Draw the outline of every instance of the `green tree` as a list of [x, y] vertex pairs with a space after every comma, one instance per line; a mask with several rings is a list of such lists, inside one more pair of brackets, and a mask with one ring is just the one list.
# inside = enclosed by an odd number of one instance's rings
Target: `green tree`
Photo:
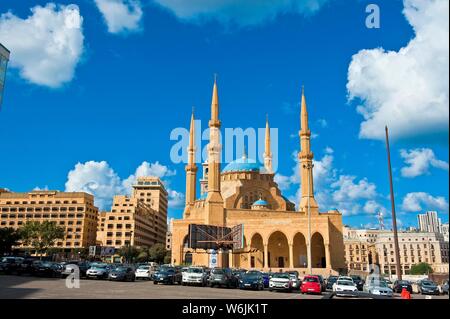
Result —
[[22, 242], [25, 246], [29, 246], [34, 248], [38, 254], [42, 257], [42, 254], [46, 252], [48, 248], [54, 245], [56, 240], [60, 239], [64, 239], [65, 235], [65, 229], [59, 226], [54, 222], [46, 221], [42, 222], [34, 221], [29, 221], [22, 226], [19, 230]]
[[422, 275], [434, 273], [432, 267], [427, 263], [423, 262], [414, 265], [411, 267], [410, 272], [411, 275]]
[[8, 254], [12, 252], [12, 248], [13, 246], [17, 246], [19, 244], [20, 236], [19, 232], [17, 231], [13, 228], [0, 228], [0, 256], [4, 254]]
[[164, 244], [158, 243], [156, 244], [154, 244], [149, 250], [149, 256], [150, 261], [151, 261], [159, 263], [159, 264], [164, 263], [166, 255], [167, 255], [167, 251]]
[[128, 262], [131, 263], [139, 256], [140, 252], [140, 251], [137, 247], [133, 246], [130, 246], [126, 245], [128, 246], [122, 246], [122, 247], [118, 249], [117, 254], [122, 257]]

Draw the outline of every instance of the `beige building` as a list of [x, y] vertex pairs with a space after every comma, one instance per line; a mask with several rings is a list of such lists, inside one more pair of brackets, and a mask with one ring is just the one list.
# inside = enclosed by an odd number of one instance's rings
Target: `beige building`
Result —
[[11, 227], [17, 229], [28, 221], [49, 221], [54, 222], [58, 225], [65, 228], [66, 235], [64, 239], [56, 242], [55, 247], [62, 248], [68, 250], [76, 248], [85, 248], [95, 244], [97, 226], [98, 208], [94, 206], [94, 199], [92, 195], [81, 192], [37, 191], [25, 193], [17, 193], [0, 190], [0, 227]]
[[111, 212], [104, 212], [100, 213], [99, 224], [97, 235], [97, 243], [100, 245], [118, 248], [129, 245], [143, 247], [150, 247], [157, 243], [166, 244], [167, 216], [167, 193], [161, 181], [155, 177], [139, 177], [133, 188], [132, 196], [119, 195], [114, 197]]
[[[346, 263], [349, 271], [361, 271], [368, 272], [371, 264], [379, 265], [381, 273], [389, 275], [396, 275], [396, 264], [393, 232], [386, 230], [357, 230], [344, 228], [344, 236]], [[409, 274], [411, 267], [416, 264], [423, 262], [430, 264], [433, 268], [435, 272], [448, 272], [449, 255], [448, 254], [449, 245], [442, 235], [437, 233], [423, 232], [398, 232], [400, 255], [400, 262], [402, 269], [402, 274]]]
[[211, 110], [211, 118], [209, 122], [210, 140], [208, 147], [208, 161], [203, 166], [203, 175], [200, 182], [203, 193], [198, 199], [196, 195], [197, 183], [197, 166], [195, 162], [195, 146], [194, 117], [191, 118], [189, 157], [186, 169], [186, 205], [182, 219], [174, 220], [172, 234], [172, 263], [177, 264], [191, 263], [195, 265], [208, 265], [211, 257], [208, 252], [200, 249], [194, 250], [189, 247], [188, 229], [190, 224], [200, 224], [231, 227], [243, 224], [243, 248], [219, 253], [219, 259], [223, 266], [264, 269], [296, 269], [303, 273], [307, 272], [308, 216], [308, 203], [311, 211], [311, 263], [314, 273], [329, 274], [345, 268], [344, 249], [342, 230], [342, 215], [337, 211], [320, 212], [314, 196], [312, 163], [313, 155], [311, 151], [307, 109], [304, 95], [302, 93], [300, 143], [301, 150], [299, 154], [301, 183], [301, 198], [298, 211], [293, 203], [283, 196], [274, 178], [272, 167], [272, 159], [269, 123], [266, 121], [266, 131], [264, 161], [262, 165], [244, 156], [221, 169], [221, 147], [219, 139], [220, 130], [218, 88], [214, 82]]

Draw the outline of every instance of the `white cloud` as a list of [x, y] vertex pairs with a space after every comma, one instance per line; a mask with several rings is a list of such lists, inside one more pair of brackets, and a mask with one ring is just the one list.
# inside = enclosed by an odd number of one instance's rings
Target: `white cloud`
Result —
[[406, 150], [404, 149], [400, 150], [400, 155], [408, 166], [406, 166], [401, 169], [401, 173], [403, 177], [408, 177], [410, 178], [426, 174], [428, 174], [430, 166], [433, 167], [449, 171], [449, 165], [447, 162], [437, 159], [434, 153], [431, 149], [427, 148], [417, 148], [419, 149]]
[[387, 211], [386, 208], [375, 200], [368, 200], [364, 205], [363, 210], [365, 213], [373, 215], [377, 214], [381, 212], [385, 216]]
[[95, 0], [96, 5], [102, 14], [106, 23], [110, 33], [118, 33], [135, 31], [139, 31], [140, 29], [141, 20], [143, 16], [142, 6], [139, 0]]
[[166, 177], [174, 176], [177, 172], [173, 170], [170, 170], [167, 166], [161, 165], [158, 161], [154, 163], [149, 163], [145, 161], [140, 165], [139, 165], [134, 174], [130, 175], [128, 178], [123, 181], [123, 185], [128, 195], [131, 191], [131, 187], [136, 181], [137, 177], [148, 176], [153, 176], [158, 177], [162, 179]]
[[155, 2], [172, 11], [180, 19], [197, 22], [201, 22], [206, 20], [215, 19], [226, 25], [235, 24], [239, 26], [250, 26], [259, 24], [274, 19], [277, 15], [291, 12], [306, 15], [314, 13], [320, 9], [322, 5], [328, 1], [328, 0], [248, 0], [244, 1], [236, 0], [192, 0], [188, 1], [184, 0], [155, 0]]
[[445, 197], [441, 196], [435, 197], [425, 192], [413, 192], [405, 195], [403, 199], [402, 205], [402, 209], [408, 212], [419, 212], [431, 210], [437, 210], [441, 212], [445, 212], [448, 213], [449, 208], [449, 204]]
[[373, 198], [377, 195], [376, 190], [375, 184], [368, 182], [368, 180], [364, 178], [356, 183], [355, 182], [356, 177], [348, 175], [341, 175], [337, 181], [331, 184], [331, 188], [336, 189], [333, 193], [333, 200], [338, 203], [344, 201], [355, 201], [361, 199], [369, 199]]
[[131, 191], [131, 187], [135, 182], [137, 177], [146, 176], [155, 176], [162, 179], [167, 189], [169, 196], [169, 208], [179, 208], [184, 206], [184, 194], [168, 187], [170, 182], [167, 178], [175, 175], [176, 172], [163, 165], [158, 162], [152, 163], [144, 162], [138, 166], [134, 173], [122, 180], [109, 165], [106, 161], [97, 162], [95, 161], [88, 161], [90, 162], [76, 164], [74, 169], [69, 172], [65, 187], [67, 192], [80, 191], [89, 193], [95, 196], [95, 203], [101, 210], [108, 210], [111, 206], [114, 195], [130, 195]]
[[11, 67], [19, 69], [21, 77], [35, 84], [56, 88], [73, 79], [76, 66], [80, 60], [83, 50], [84, 37], [82, 31], [82, 19], [78, 6], [74, 5], [63, 6], [50, 3], [44, 7], [36, 6], [31, 9], [32, 14], [25, 19], [21, 19], [10, 12], [5, 13], [0, 16], [0, 40], [11, 52]]
[[101, 209], [109, 209], [114, 195], [121, 194], [124, 192], [124, 188], [119, 177], [109, 165], [106, 161], [97, 162], [93, 161], [87, 161], [89, 162], [76, 164], [74, 169], [69, 172], [65, 186], [66, 191], [71, 192], [80, 191], [89, 193], [95, 196], [95, 204]]
[[388, 124], [392, 137], [397, 138], [405, 138], [418, 137], [427, 138], [431, 136], [438, 137], [448, 140], [449, 106], [449, 4], [448, 0], [404, 0], [404, 15], [414, 30], [416, 36], [405, 46], [398, 51], [386, 51], [382, 48], [361, 51], [354, 55], [348, 70], [348, 79], [347, 88], [350, 100], [357, 98], [362, 101], [362, 105], [357, 107], [357, 111], [363, 116], [364, 120], [361, 124], [359, 136], [363, 138], [383, 140], [384, 136], [384, 126]]
[[183, 208], [185, 205], [185, 196], [183, 193], [173, 190], [169, 189], [168, 191], [169, 199], [169, 207], [174, 208]]

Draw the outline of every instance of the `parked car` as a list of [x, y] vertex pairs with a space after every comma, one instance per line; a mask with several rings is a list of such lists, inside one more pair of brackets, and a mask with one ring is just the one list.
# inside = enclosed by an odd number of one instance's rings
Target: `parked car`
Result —
[[394, 283], [393, 287], [393, 291], [396, 293], [401, 293], [403, 289], [407, 289], [408, 292], [412, 294], [413, 292], [413, 290], [411, 282], [404, 280], [396, 280]]
[[27, 258], [29, 259], [24, 259], [23, 261], [17, 269], [17, 274], [20, 275], [24, 275], [26, 274], [31, 275], [35, 275], [37, 267], [42, 262], [38, 261], [40, 260], [32, 259]]
[[206, 286], [208, 282], [207, 279], [208, 279], [208, 275], [207, 271], [205, 267], [196, 267], [192, 266], [194, 267], [189, 267], [186, 271], [182, 273], [182, 285], [197, 285]]
[[269, 273], [262, 273], [263, 278], [264, 288], [268, 288], [269, 287], [270, 275]]
[[353, 281], [351, 277], [346, 277], [340, 276], [337, 280], [333, 285], [333, 293], [334, 291], [337, 296], [354, 296], [358, 289]]
[[324, 276], [318, 275], [313, 275], [317, 277], [318, 277], [319, 281], [321, 285], [321, 291], [324, 292], [326, 291], [326, 283], [323, 277]]
[[283, 273], [279, 272], [281, 273], [273, 273], [272, 277], [270, 278], [269, 285], [269, 291], [278, 290], [282, 290], [291, 292], [293, 288], [292, 286], [292, 282], [291, 277], [289, 273]]
[[111, 269], [109, 265], [105, 263], [95, 263], [91, 265], [91, 266], [86, 272], [86, 277], [88, 278], [103, 279], [107, 279], [110, 271]]
[[239, 280], [239, 288], [242, 289], [263, 290], [264, 290], [264, 282], [263, 273], [259, 271], [247, 271]]
[[333, 289], [333, 284], [337, 281], [338, 277], [339, 276], [329, 276], [326, 282], [326, 291], [332, 291]]
[[235, 278], [239, 279], [248, 271], [244, 269], [232, 269], [232, 273]]
[[125, 265], [123, 266], [119, 266], [114, 268], [110, 271], [108, 276], [108, 280], [113, 281], [130, 281], [134, 282], [135, 280], [135, 271], [134, 267]]
[[442, 285], [442, 292], [443, 294], [447, 294], [448, 296], [449, 292], [449, 282], [447, 279]]
[[287, 273], [289, 274], [291, 282], [292, 289], [295, 290], [300, 290], [301, 284], [301, 282], [299, 278], [299, 274], [298, 271], [288, 271]]
[[63, 268], [62, 273], [62, 277], [66, 277], [75, 272], [76, 268], [78, 268], [79, 272], [80, 278], [86, 277], [87, 270], [90, 268], [90, 263], [82, 261], [70, 261], [61, 264]]
[[227, 268], [211, 268], [210, 273], [208, 281], [208, 285], [211, 287], [216, 287], [214, 286], [222, 287], [224, 286], [228, 288], [232, 288], [230, 287], [237, 288], [238, 286], [238, 280], [242, 279], [243, 275], [244, 274], [239, 274], [239, 277], [236, 276], [231, 269]]
[[363, 288], [365, 283], [363, 279], [362, 280], [361, 276], [357, 275], [353, 275], [350, 277], [354, 280], [353, 281], [358, 289], [359, 291], [363, 291]]
[[135, 272], [135, 275], [136, 279], [140, 279], [151, 280], [153, 276], [153, 275], [151, 271], [151, 266], [149, 265], [142, 265], [138, 266]]
[[373, 278], [367, 282], [364, 286], [364, 291], [370, 294], [381, 296], [393, 297], [393, 290], [389, 287], [387, 282], [384, 280], [377, 280]]
[[425, 279], [418, 282], [419, 293], [424, 295], [426, 294], [435, 295], [439, 295], [440, 293], [437, 284], [430, 280]]
[[17, 274], [19, 268], [24, 259], [23, 257], [14, 257], [10, 256], [8, 257], [3, 257], [0, 262], [0, 271], [1, 271], [7, 274]]
[[322, 292], [323, 286], [318, 276], [311, 276], [309, 275], [304, 277], [302, 281], [301, 290], [302, 294], [309, 293], [321, 294]]
[[174, 267], [168, 266], [161, 266], [155, 274], [154, 277], [154, 284], [162, 283], [165, 284], [173, 284], [178, 283], [179, 285], [182, 281], [182, 277], [181, 270], [178, 269]]
[[55, 278], [61, 278], [61, 276], [62, 268], [60, 264], [53, 262], [45, 261], [38, 264], [35, 270], [35, 275], [37, 276]]

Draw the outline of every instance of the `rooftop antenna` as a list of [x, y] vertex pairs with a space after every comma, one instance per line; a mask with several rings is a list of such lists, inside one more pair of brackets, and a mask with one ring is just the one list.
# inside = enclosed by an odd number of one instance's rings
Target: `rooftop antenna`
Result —
[[379, 228], [380, 230], [384, 230], [385, 228], [383, 214], [381, 211], [377, 214], [377, 219], [379, 224]]

